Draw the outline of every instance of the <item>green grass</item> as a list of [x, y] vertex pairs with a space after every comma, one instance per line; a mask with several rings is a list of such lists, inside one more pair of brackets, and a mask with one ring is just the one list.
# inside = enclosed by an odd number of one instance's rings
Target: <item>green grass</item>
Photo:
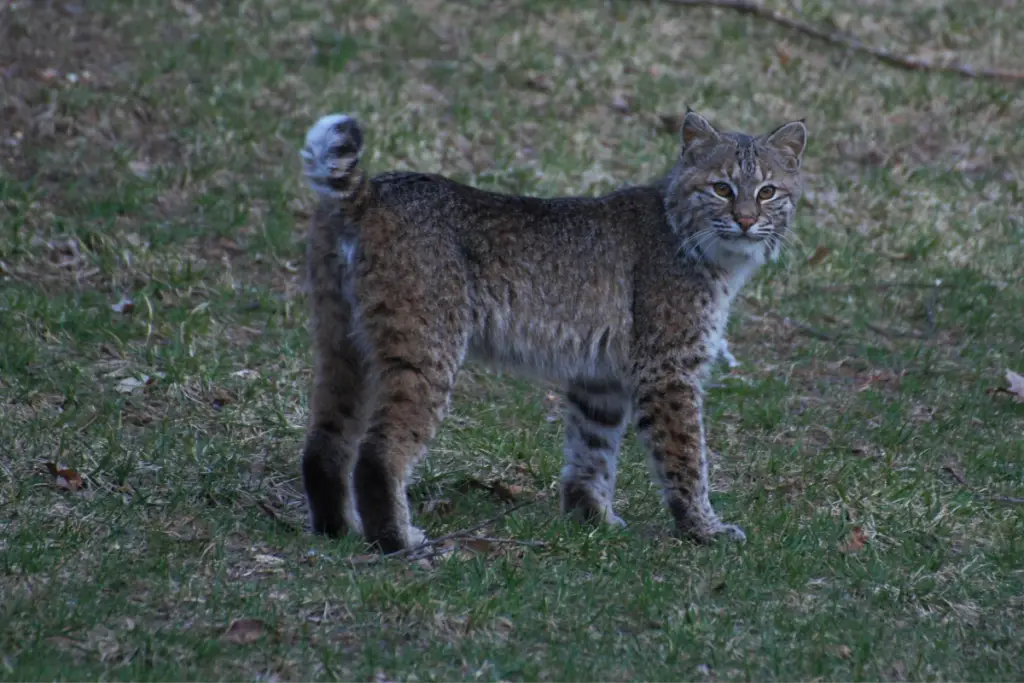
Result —
[[[84, 3], [5, 3], [0, 14], [0, 495], [0, 679], [80, 679], [909, 679], [1020, 680], [1024, 674], [1024, 507], [998, 499], [1024, 496], [1024, 406], [997, 392], [1006, 369], [1024, 372], [1023, 94], [1019, 86], [893, 69], [738, 14], [636, 1], [180, 2], [107, 1]], [[731, 343], [743, 366], [714, 378], [708, 401], [714, 501], [723, 517], [746, 528], [749, 543], [701, 548], [676, 540], [634, 443], [624, 452], [617, 505], [627, 530], [587, 529], [559, 517], [554, 485], [561, 462], [560, 424], [548, 388], [472, 367], [462, 378], [455, 407], [411, 493], [420, 522], [434, 538], [493, 517], [511, 505], [494, 491], [537, 502], [498, 519], [485, 533], [524, 541], [426, 562], [368, 562], [358, 539], [331, 541], [307, 535], [298, 466], [311, 372], [302, 273], [304, 224], [313, 198], [299, 185], [297, 149], [307, 126], [324, 112], [353, 111], [367, 129], [367, 166], [439, 171], [486, 188], [537, 194], [595, 193], [659, 175], [676, 155], [677, 135], [662, 124], [688, 104], [726, 127], [756, 130], [806, 115], [811, 134], [799, 246], [748, 285], [731, 322]], [[800, 12], [888, 46], [1023, 70], [1024, 10], [1011, 4], [810, 0]], [[240, 617], [263, 621], [263, 636], [248, 644], [221, 637]], [[47, 462], [79, 471], [89, 486], [75, 493], [58, 488]], [[136, 304], [128, 314], [111, 310], [123, 295]], [[818, 246], [831, 250], [820, 263], [807, 262]]]

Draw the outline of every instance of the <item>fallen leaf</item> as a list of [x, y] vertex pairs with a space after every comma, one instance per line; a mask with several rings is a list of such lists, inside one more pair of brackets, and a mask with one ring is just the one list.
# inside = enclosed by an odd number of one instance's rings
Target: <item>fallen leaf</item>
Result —
[[72, 268], [81, 262], [81, 251], [78, 242], [75, 238], [58, 238], [46, 242], [46, 246], [50, 249], [50, 254], [51, 260], [55, 262], [58, 267], [65, 268]]
[[443, 92], [429, 83], [422, 83], [417, 86], [416, 90], [424, 99], [443, 105], [449, 104], [449, 100]]
[[187, 15], [187, 20], [190, 25], [196, 25], [202, 22], [203, 18], [201, 14], [191, 3], [185, 2], [182, 0], [172, 0], [172, 6], [181, 13]]
[[630, 106], [629, 102], [625, 96], [621, 94], [616, 94], [611, 101], [611, 108], [621, 113], [629, 113], [630, 109]]
[[138, 389], [142, 388], [155, 382], [154, 378], [148, 375], [144, 375], [140, 378], [132, 377], [125, 377], [119, 380], [115, 387], [119, 393], [129, 394], [134, 392]]
[[514, 501], [523, 495], [526, 491], [525, 487], [515, 484], [505, 484], [499, 481], [495, 481], [485, 486], [491, 491], [501, 500], [508, 502]]
[[464, 539], [460, 539], [459, 544], [477, 553], [486, 554], [488, 553], [493, 549], [494, 545], [490, 540], [481, 538], [468, 538]]
[[243, 369], [232, 373], [233, 376], [238, 377], [249, 380], [258, 378], [260, 376], [259, 372], [254, 370], [248, 369]]
[[830, 255], [832, 250], [830, 248], [823, 245], [819, 245], [811, 256], [807, 260], [808, 265], [817, 265], [821, 263]]
[[284, 564], [285, 560], [282, 558], [277, 556], [266, 554], [256, 554], [254, 558], [258, 563], [273, 566], [279, 566]]
[[970, 487], [962, 473], [958, 469], [958, 468], [951, 464], [942, 466], [941, 470], [948, 473], [961, 485], [970, 488]]
[[228, 405], [234, 402], [234, 397], [228, 392], [222, 389], [215, 389], [212, 393], [210, 400], [210, 406], [216, 410], [219, 410]]
[[840, 551], [846, 553], [855, 553], [863, 550], [868, 539], [861, 526], [854, 526], [851, 531], [850, 540], [846, 543], [840, 546]]
[[535, 72], [531, 72], [526, 75], [525, 83], [528, 88], [543, 92], [550, 92], [554, 90], [554, 84], [552, 80], [549, 76]]
[[915, 255], [910, 253], [905, 253], [883, 252], [883, 256], [891, 260], [898, 261], [911, 261], [915, 259]]
[[448, 499], [431, 499], [423, 506], [422, 514], [433, 514], [444, 515], [450, 513], [453, 508], [452, 502]]
[[57, 463], [52, 462], [48, 462], [44, 465], [55, 479], [55, 483], [58, 488], [72, 492], [77, 491], [85, 487], [85, 482], [79, 473], [72, 469], [68, 468], [60, 468]]
[[54, 80], [60, 76], [60, 72], [56, 69], [51, 67], [44, 69], [39, 73], [41, 78], [46, 81], [50, 81]]
[[221, 637], [222, 640], [238, 644], [250, 644], [260, 639], [265, 633], [265, 624], [262, 620], [256, 619], [236, 619], [231, 624], [227, 630]]
[[1018, 402], [1024, 402], [1024, 376], [1021, 375], [1011, 370], [1007, 369], [1006, 373], [1006, 377], [1010, 385], [1008, 391], [1012, 394], [1014, 394]]
[[129, 162], [129, 168], [135, 176], [141, 179], [149, 178], [152, 167], [152, 165], [148, 162], [140, 160]]
[[111, 308], [114, 312], [124, 314], [129, 314], [133, 312], [135, 308], [135, 302], [124, 296], [122, 296], [120, 300], [115, 304], [111, 305]]
[[865, 383], [855, 389], [855, 393], [861, 393], [871, 388], [875, 380], [874, 377], [869, 377]]
[[852, 651], [850, 647], [846, 645], [840, 645], [838, 648], [838, 655], [843, 659], [849, 659], [852, 655]]
[[778, 44], [775, 47], [775, 52], [781, 66], [785, 67], [789, 64], [792, 58], [791, 52], [786, 45]]

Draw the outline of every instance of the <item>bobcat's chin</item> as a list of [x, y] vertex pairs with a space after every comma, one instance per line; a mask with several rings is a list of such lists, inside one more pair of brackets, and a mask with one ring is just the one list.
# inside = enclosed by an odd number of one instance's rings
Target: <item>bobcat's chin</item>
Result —
[[758, 236], [743, 236], [731, 238], [718, 237], [702, 249], [707, 260], [721, 267], [728, 269], [739, 266], [761, 266], [771, 258], [770, 238]]

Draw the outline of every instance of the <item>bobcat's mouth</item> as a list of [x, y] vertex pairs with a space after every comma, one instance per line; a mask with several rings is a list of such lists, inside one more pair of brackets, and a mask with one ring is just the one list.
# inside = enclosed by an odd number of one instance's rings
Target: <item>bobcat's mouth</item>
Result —
[[760, 230], [752, 230], [745, 232], [738, 230], [723, 232], [719, 234], [720, 239], [727, 241], [732, 241], [746, 243], [753, 243], [762, 242], [766, 240], [770, 234], [768, 231]]

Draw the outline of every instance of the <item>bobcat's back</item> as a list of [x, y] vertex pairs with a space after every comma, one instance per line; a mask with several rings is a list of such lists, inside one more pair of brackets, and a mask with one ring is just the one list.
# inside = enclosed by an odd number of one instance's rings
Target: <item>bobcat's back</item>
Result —
[[[471, 333], [463, 348], [470, 355], [558, 380], [582, 374], [618, 374], [627, 361], [632, 341], [633, 302], [640, 242], [667, 238], [670, 232], [664, 217], [662, 196], [652, 187], [630, 188], [602, 198], [556, 198], [512, 197], [475, 189], [439, 176], [415, 173], [386, 173], [371, 179], [360, 219], [355, 223], [336, 213], [329, 214], [334, 229], [346, 234], [339, 248], [354, 271], [350, 289], [363, 315], [375, 315], [359, 302], [359, 291], [369, 291], [364, 278], [391, 274], [378, 283], [393, 300], [410, 285], [411, 272], [421, 272], [420, 287], [437, 278], [435, 286], [422, 294], [437, 299], [444, 291], [452, 294], [444, 303], [468, 316]], [[443, 283], [461, 285], [452, 290]]]

